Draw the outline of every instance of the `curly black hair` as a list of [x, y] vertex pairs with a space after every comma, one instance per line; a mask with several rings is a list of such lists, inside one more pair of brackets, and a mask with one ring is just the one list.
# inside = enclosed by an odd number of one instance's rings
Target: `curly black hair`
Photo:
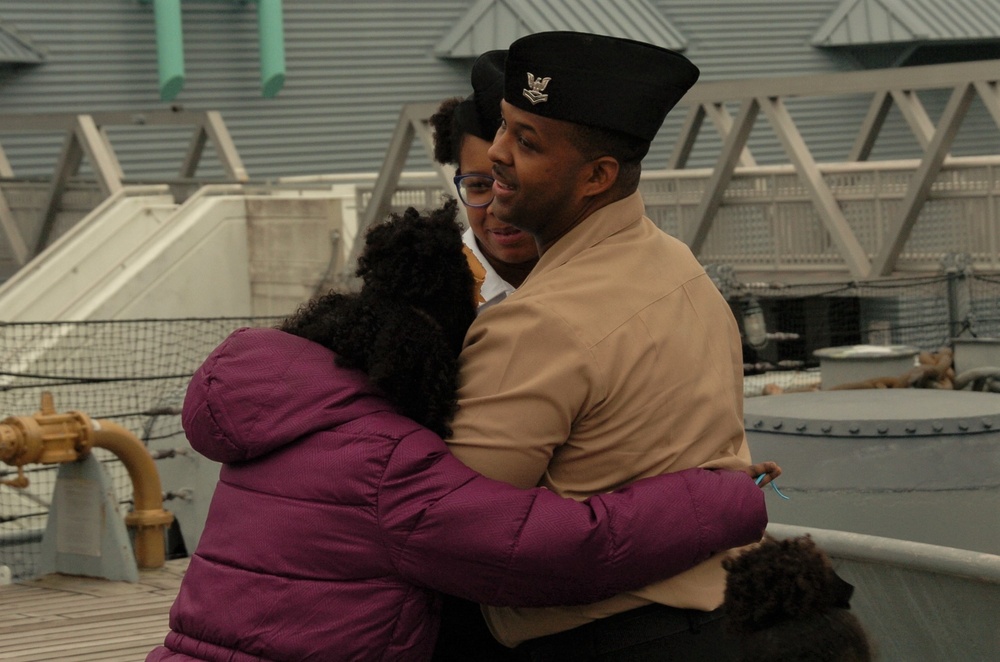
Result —
[[503, 95], [503, 74], [507, 51], [494, 49], [483, 54], [474, 62], [470, 76], [474, 93], [465, 99], [456, 97], [445, 99], [430, 119], [434, 141], [434, 160], [444, 165], [458, 165], [463, 141], [468, 134], [492, 142], [501, 122], [500, 106]]
[[737, 557], [725, 560], [722, 565], [729, 573], [726, 584], [724, 606], [728, 629], [740, 639], [741, 662], [870, 662], [873, 658], [872, 646], [862, 625], [849, 610], [849, 599], [853, 588], [835, 573], [827, 556], [808, 535], [784, 540], [767, 539], [757, 547]]
[[463, 98], [455, 97], [443, 100], [437, 110], [430, 118], [429, 122], [432, 129], [434, 142], [434, 158], [436, 162], [445, 165], [458, 165], [462, 139], [465, 135], [457, 124], [456, 115], [456, 109], [463, 102]]
[[399, 411], [445, 438], [451, 435], [450, 422], [457, 408], [458, 357], [467, 331], [476, 315], [473, 278], [462, 248], [461, 227], [456, 220], [457, 202], [450, 199], [443, 207], [423, 216], [413, 207], [368, 230], [356, 273], [364, 281], [359, 293], [332, 292], [309, 301], [278, 327], [282, 330], [318, 343], [335, 352], [338, 365], [362, 370]]

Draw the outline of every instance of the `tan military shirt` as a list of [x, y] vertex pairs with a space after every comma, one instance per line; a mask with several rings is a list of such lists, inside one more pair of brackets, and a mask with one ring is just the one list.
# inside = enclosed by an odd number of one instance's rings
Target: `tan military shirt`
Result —
[[[460, 402], [450, 449], [466, 464], [485, 475], [523, 487], [542, 485], [572, 499], [604, 492], [643, 477], [698, 466], [745, 466], [750, 462], [742, 422], [742, 351], [737, 324], [725, 300], [685, 244], [659, 230], [646, 216], [639, 193], [597, 211], [563, 237], [545, 253], [524, 284], [500, 305], [485, 310], [471, 326], [462, 355]], [[592, 605], [541, 609], [486, 608], [484, 612], [495, 636], [506, 645], [576, 627], [591, 620], [653, 602], [711, 611], [722, 603], [724, 581], [719, 555], [672, 579]]]

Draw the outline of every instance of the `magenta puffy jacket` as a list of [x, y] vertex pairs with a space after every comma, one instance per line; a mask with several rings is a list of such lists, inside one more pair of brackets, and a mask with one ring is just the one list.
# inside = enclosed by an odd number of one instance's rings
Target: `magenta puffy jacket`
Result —
[[683, 571], [717, 551], [759, 540], [767, 521], [763, 494], [746, 474], [695, 469], [639, 481], [618, 492], [574, 503], [543, 489], [521, 490], [483, 477], [456, 461], [440, 438], [398, 413], [370, 387], [362, 373], [335, 367], [333, 354], [315, 343], [272, 329], [241, 329], [219, 346], [194, 375], [184, 405], [183, 426], [195, 450], [224, 464], [203, 534], [170, 614], [171, 631], [147, 661], [260, 661], [423, 660], [429, 657], [437, 631], [438, 590], [494, 605], [545, 605], [590, 602]]

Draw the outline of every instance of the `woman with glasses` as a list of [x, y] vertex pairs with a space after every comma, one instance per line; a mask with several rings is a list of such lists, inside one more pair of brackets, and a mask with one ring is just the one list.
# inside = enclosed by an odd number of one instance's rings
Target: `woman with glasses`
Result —
[[[530, 235], [496, 218], [490, 209], [493, 198], [492, 162], [487, 154], [500, 123], [500, 104], [503, 93], [503, 70], [506, 50], [491, 51], [478, 59], [472, 73], [473, 94], [466, 98], [451, 98], [442, 102], [430, 121], [434, 134], [434, 157], [438, 163], [456, 166], [455, 185], [459, 199], [465, 206], [470, 226], [463, 234], [465, 244], [483, 270], [475, 275], [479, 283], [479, 311], [502, 301], [522, 283], [538, 260], [537, 245]], [[496, 641], [487, 628], [478, 603], [445, 594], [443, 600], [439, 638], [432, 658], [433, 662], [454, 662], [470, 659], [488, 662], [516, 659], [516, 654]]]
[[454, 98], [445, 100], [430, 120], [434, 133], [434, 157], [439, 163], [457, 166], [455, 184], [459, 198], [465, 206], [470, 225], [463, 239], [485, 271], [485, 277], [480, 289], [481, 310], [502, 300], [522, 283], [539, 258], [535, 241], [529, 234], [497, 219], [489, 209], [493, 199], [492, 163], [487, 153], [500, 123], [500, 103], [503, 92], [503, 68], [506, 51], [491, 51], [479, 59], [472, 73], [473, 94], [466, 99]]

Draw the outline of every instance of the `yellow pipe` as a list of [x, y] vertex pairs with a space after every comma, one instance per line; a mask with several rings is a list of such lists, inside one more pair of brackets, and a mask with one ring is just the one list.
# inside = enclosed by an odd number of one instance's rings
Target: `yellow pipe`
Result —
[[23, 465], [33, 463], [50, 464], [71, 462], [84, 458], [94, 445], [115, 454], [127, 469], [133, 486], [134, 510], [125, 517], [125, 523], [135, 531], [134, 546], [138, 568], [159, 568], [165, 563], [165, 529], [173, 520], [173, 515], [162, 508], [162, 487], [154, 461], [141, 441], [128, 430], [109, 420], [92, 420], [84, 413], [73, 411], [62, 414], [56, 413], [50, 393], [43, 393], [41, 409], [32, 416], [9, 417], [0, 422], [0, 460], [19, 469], [19, 478], [3, 482], [14, 487], [27, 487], [28, 481], [23, 472]]
[[173, 515], [162, 508], [162, 490], [160, 478], [153, 459], [141, 441], [125, 428], [111, 421], [102, 419], [93, 421], [93, 446], [108, 450], [118, 457], [126, 468], [132, 481], [134, 508], [125, 518], [126, 524], [135, 530], [134, 547], [138, 568], [161, 568], [165, 562], [165, 550], [164, 529], [173, 522]]

